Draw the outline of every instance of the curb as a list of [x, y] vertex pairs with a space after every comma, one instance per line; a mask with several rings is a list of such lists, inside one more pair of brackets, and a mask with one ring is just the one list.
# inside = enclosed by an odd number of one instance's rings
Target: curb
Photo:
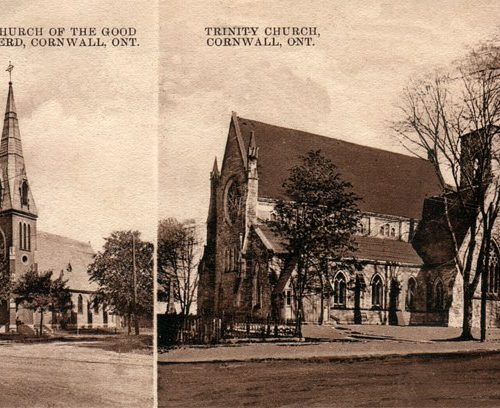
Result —
[[459, 358], [473, 358], [486, 357], [492, 355], [500, 354], [500, 349], [488, 350], [476, 350], [466, 351], [460, 350], [454, 351], [432, 352], [400, 353], [377, 354], [367, 355], [337, 356], [313, 357], [281, 357], [243, 358], [204, 360], [200, 361], [195, 360], [191, 361], [168, 361], [157, 359], [157, 365], [176, 365], [199, 364], [222, 364], [247, 362], [251, 363], [281, 361], [295, 361], [325, 363], [336, 363], [334, 362], [345, 363], [375, 360], [387, 360], [401, 358], [421, 358], [436, 359]]

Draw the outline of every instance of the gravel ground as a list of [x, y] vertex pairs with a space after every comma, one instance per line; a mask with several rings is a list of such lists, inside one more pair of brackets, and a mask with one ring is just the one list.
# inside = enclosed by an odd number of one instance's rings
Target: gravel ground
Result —
[[159, 407], [314, 407], [500, 407], [500, 390], [498, 386], [498, 375], [500, 371], [500, 354], [491, 354], [482, 357], [462, 355], [439, 358], [404, 358], [400, 357], [351, 362], [307, 361], [272, 361], [229, 363], [175, 364], [160, 365], [158, 380], [159, 387], [158, 396]]
[[136, 353], [119, 353], [89, 346], [95, 346], [94, 342], [78, 343], [10, 344], [0, 344], [0, 364], [2, 376], [0, 383], [0, 407], [83, 407], [87, 408], [98, 407], [151, 407], [153, 403], [153, 356]]

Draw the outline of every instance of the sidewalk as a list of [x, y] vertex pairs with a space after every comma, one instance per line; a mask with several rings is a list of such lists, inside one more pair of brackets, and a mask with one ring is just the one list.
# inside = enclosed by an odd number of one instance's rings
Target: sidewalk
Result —
[[295, 343], [261, 343], [194, 347], [182, 347], [158, 354], [158, 364], [180, 363], [251, 361], [282, 359], [313, 359], [342, 360], [376, 358], [395, 356], [432, 355], [455, 353], [487, 353], [500, 352], [500, 330], [490, 332], [489, 341], [482, 343], [478, 341], [459, 342], [450, 340], [460, 335], [460, 330], [455, 328], [431, 327], [363, 326], [351, 325], [338, 327], [324, 326], [304, 326], [304, 336], [316, 338], [320, 341]]

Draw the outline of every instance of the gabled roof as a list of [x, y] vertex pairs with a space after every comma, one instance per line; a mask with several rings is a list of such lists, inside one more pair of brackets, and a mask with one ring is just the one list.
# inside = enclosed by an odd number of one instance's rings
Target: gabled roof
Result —
[[[354, 239], [357, 245], [357, 250], [352, 255], [358, 260], [387, 262], [391, 262], [414, 265], [422, 265], [423, 261], [418, 255], [411, 243], [401, 241], [362, 236], [355, 236]], [[282, 254], [286, 253], [286, 243], [284, 239], [274, 232], [267, 225], [259, 225], [254, 227], [258, 237], [267, 249], [272, 251], [276, 254]]]
[[90, 283], [87, 271], [88, 266], [93, 260], [94, 252], [90, 244], [54, 234], [39, 231], [37, 239], [36, 263], [38, 264], [38, 270], [42, 272], [52, 270], [54, 277], [58, 277], [62, 270], [64, 279], [68, 280], [68, 287], [73, 290], [95, 291], [97, 287], [95, 283]]
[[352, 183], [354, 192], [363, 199], [359, 204], [361, 211], [420, 219], [424, 198], [439, 194], [442, 190], [431, 163], [425, 160], [375, 148], [359, 145], [336, 139], [272, 125], [248, 119], [237, 117], [237, 124], [247, 152], [252, 132], [254, 132], [256, 145], [259, 149], [258, 167], [259, 183], [259, 198], [286, 199], [282, 185], [288, 176], [290, 168], [302, 162], [299, 157], [311, 150], [319, 150], [336, 165], [343, 179]]

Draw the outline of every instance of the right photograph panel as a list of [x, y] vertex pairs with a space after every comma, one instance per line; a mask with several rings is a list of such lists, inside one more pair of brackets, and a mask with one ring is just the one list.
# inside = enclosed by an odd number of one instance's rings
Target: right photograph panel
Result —
[[419, 406], [467, 405], [498, 406], [497, 380], [489, 374], [500, 366], [500, 337], [500, 177], [500, 34], [497, 18], [500, 5], [493, 1], [420, 3], [315, 1], [310, 3], [213, 1], [204, 3], [169, 1], [161, 4], [160, 59], [159, 207], [157, 262], [158, 407]]

